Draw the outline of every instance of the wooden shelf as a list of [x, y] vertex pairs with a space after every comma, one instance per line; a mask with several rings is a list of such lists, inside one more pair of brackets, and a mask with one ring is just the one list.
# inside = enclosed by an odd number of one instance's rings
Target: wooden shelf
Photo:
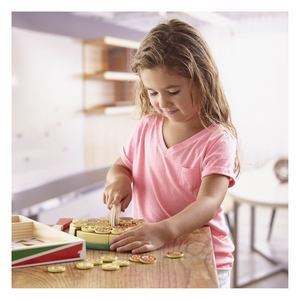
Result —
[[130, 67], [130, 62], [140, 44], [139, 42], [107, 36], [103, 38], [83, 41], [83, 68], [84, 90], [84, 112], [89, 113], [98, 113], [113, 114], [118, 112], [122, 113], [134, 111], [130, 106], [127, 110], [125, 107], [120, 108], [118, 104], [121, 102], [123, 106], [133, 102], [132, 89], [134, 82], [138, 79], [137, 75], [131, 72]]
[[87, 109], [83, 111], [86, 113], [91, 114], [100, 113], [108, 115], [123, 114], [127, 113], [131, 113], [134, 111], [135, 107], [134, 105], [121, 105], [123, 106], [118, 105], [114, 105], [110, 106], [106, 105], [107, 106], [102, 105], [104, 106], [97, 106], [90, 109]]
[[105, 37], [98, 39], [86, 40], [82, 43], [87, 44], [88, 44], [100, 46], [103, 48], [119, 47], [123, 48], [138, 49], [140, 44], [139, 42], [129, 40], [125, 39], [118, 38], [106, 36], [107, 37]]
[[126, 81], [136, 81], [138, 78], [138, 76], [132, 73], [125, 72], [107, 71], [99, 71], [99, 72], [92, 74], [84, 74], [84, 79], [92, 79], [107, 80]]

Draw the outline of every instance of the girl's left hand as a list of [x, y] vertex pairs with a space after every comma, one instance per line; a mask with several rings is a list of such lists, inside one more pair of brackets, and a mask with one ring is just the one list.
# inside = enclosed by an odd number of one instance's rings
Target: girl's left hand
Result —
[[116, 250], [117, 252], [132, 251], [132, 253], [140, 253], [152, 251], [158, 249], [164, 245], [168, 240], [163, 231], [159, 223], [145, 223], [135, 228], [132, 228], [118, 236], [112, 240], [112, 244], [110, 248], [112, 250]]

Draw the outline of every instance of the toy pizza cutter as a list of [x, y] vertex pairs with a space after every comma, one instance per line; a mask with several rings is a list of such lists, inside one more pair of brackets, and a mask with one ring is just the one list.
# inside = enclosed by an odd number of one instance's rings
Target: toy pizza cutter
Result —
[[110, 221], [111, 227], [113, 227], [117, 225], [119, 225], [119, 221], [121, 210], [121, 203], [120, 203], [116, 206], [117, 205], [113, 205], [111, 210], [110, 213], [110, 219], [109, 217]]

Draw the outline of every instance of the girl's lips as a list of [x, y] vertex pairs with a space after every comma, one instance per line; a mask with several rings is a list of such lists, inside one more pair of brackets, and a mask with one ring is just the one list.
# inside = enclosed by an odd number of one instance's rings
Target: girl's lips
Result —
[[175, 114], [178, 110], [177, 108], [176, 110], [170, 111], [164, 111], [164, 114], [167, 115], [171, 115]]

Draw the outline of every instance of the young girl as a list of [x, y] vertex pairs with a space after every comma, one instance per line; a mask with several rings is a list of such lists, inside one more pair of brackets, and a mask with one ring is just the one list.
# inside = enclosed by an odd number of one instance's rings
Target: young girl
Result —
[[190, 25], [180, 20], [175, 19], [158, 25], [149, 32], [142, 42], [132, 62], [132, 69], [139, 77], [136, 86], [136, 103], [141, 113], [141, 119], [122, 149], [121, 154], [107, 175], [107, 186], [104, 190], [103, 199], [109, 209], [121, 202], [123, 213], [132, 200], [133, 218], [147, 220], [146, 224], [126, 232], [112, 240], [111, 250], [122, 252], [142, 253], [155, 250], [163, 246], [166, 242], [193, 231], [205, 225], [210, 225], [220, 286], [229, 287], [230, 273], [233, 263], [234, 246], [228, 236], [228, 230], [224, 220], [223, 209], [221, 205], [228, 187], [233, 186], [240, 167], [237, 149], [237, 133], [230, 119], [230, 109], [221, 84], [216, 64], [206, 43], [198, 31]]

